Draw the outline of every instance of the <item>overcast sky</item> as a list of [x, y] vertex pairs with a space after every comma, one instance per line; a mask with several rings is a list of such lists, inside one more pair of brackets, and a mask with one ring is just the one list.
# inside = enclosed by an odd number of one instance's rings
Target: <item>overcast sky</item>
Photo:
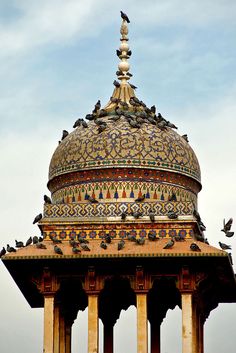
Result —
[[[0, 193], [2, 201], [0, 205], [0, 217], [1, 223], [0, 246], [15, 245], [15, 239], [26, 241], [30, 235], [39, 235], [39, 230], [31, 224], [34, 216], [43, 210], [43, 194], [48, 193], [46, 186], [49, 162], [63, 129], [71, 131], [75, 119], [89, 113], [98, 99], [105, 105], [111, 95], [118, 61], [114, 50], [119, 47], [120, 9], [127, 13], [132, 21], [129, 27], [130, 46], [133, 52], [130, 62], [133, 75], [132, 83], [138, 86], [137, 96], [148, 105], [156, 104], [159, 112], [179, 127], [179, 134], [187, 133], [201, 165], [203, 188], [199, 196], [199, 211], [207, 229], [205, 234], [211, 244], [218, 247], [218, 241], [228, 242], [233, 247], [233, 258], [236, 265], [236, 238], [225, 239], [221, 230], [223, 218], [234, 217], [236, 224], [236, 163], [235, 159], [236, 143], [235, 133], [236, 129], [236, 0], [130, 0], [122, 1], [100, 0], [0, 0], [0, 156], [1, 174]], [[18, 351], [26, 353], [42, 353], [43, 319], [42, 310], [30, 308], [2, 263], [0, 263], [0, 318], [0, 331], [1, 353], [14, 353]], [[236, 304], [222, 305], [212, 312], [205, 326], [205, 353], [235, 353], [236, 339], [234, 331], [236, 314]], [[180, 310], [168, 314], [163, 327], [163, 353], [181, 353], [180, 336]], [[135, 352], [134, 339], [135, 332], [130, 332], [130, 325], [124, 330], [124, 323], [131, 322], [135, 325], [135, 312], [131, 310], [125, 313], [126, 321], [121, 319], [117, 331], [116, 341], [122, 343], [115, 353], [120, 353], [132, 345], [130, 352]], [[76, 330], [80, 332], [78, 341], [86, 340], [86, 312], [76, 321]], [[74, 342], [74, 347], [78, 347], [78, 342]]]

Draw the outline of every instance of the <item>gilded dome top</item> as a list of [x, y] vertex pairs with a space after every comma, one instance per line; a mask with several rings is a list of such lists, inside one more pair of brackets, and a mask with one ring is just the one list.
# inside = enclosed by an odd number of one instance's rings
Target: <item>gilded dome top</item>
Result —
[[132, 128], [126, 118], [122, 116], [115, 122], [112, 120], [114, 116], [110, 115], [102, 119], [107, 125], [105, 130], [100, 132], [95, 122], [90, 121], [87, 128], [79, 126], [62, 141], [55, 151], [52, 157], [49, 170], [49, 181], [57, 176], [77, 171], [88, 170], [100, 168], [123, 167], [145, 168], [171, 171], [189, 176], [200, 182], [200, 167], [196, 155], [186, 140], [171, 128], [160, 129], [160, 128], [147, 122], [142, 124], [140, 128]]

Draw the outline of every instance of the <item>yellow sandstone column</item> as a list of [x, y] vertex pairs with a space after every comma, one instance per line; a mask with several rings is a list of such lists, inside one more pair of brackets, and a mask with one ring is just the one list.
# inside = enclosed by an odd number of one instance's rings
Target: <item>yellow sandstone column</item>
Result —
[[98, 295], [93, 294], [89, 294], [88, 297], [88, 353], [98, 353], [98, 345], [99, 336], [98, 315]]
[[72, 324], [70, 320], [66, 320], [65, 323], [65, 353], [71, 353], [71, 328]]
[[185, 294], [185, 292], [181, 294], [182, 304], [182, 352], [185, 353], [199, 353], [198, 351], [197, 334], [197, 314], [195, 309], [194, 308], [192, 293], [186, 292]]
[[59, 314], [59, 306], [54, 306], [54, 353], [60, 353], [60, 339], [59, 322], [60, 319]]
[[45, 296], [44, 297], [44, 345], [43, 352], [46, 353], [55, 353], [53, 352], [54, 346], [54, 295], [47, 295]]
[[66, 350], [65, 343], [66, 342], [65, 335], [65, 322], [64, 315], [63, 317], [61, 313], [60, 316], [60, 329], [59, 327], [60, 335], [60, 353], [66, 353], [66, 352], [65, 348]]
[[147, 297], [146, 293], [138, 293], [136, 294], [137, 314], [137, 353], [147, 353], [148, 351], [148, 335], [147, 314]]

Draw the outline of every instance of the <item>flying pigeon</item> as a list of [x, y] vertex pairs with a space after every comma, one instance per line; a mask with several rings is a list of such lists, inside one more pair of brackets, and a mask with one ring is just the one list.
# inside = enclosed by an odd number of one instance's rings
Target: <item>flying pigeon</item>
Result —
[[228, 231], [225, 233], [226, 237], [232, 237], [234, 234], [234, 232], [230, 231]]
[[223, 243], [221, 242], [219, 242], [219, 244], [222, 250], [231, 250], [231, 246]]
[[33, 224], [35, 224], [41, 220], [42, 218], [42, 214], [41, 213], [37, 215], [34, 219]]
[[130, 23], [130, 21], [127, 15], [122, 11], [120, 11], [121, 17], [121, 18], [127, 22], [128, 23]]
[[220, 231], [223, 231], [225, 233], [229, 232], [231, 228], [233, 222], [233, 218], [230, 218], [225, 224], [225, 218], [223, 221], [223, 229]]

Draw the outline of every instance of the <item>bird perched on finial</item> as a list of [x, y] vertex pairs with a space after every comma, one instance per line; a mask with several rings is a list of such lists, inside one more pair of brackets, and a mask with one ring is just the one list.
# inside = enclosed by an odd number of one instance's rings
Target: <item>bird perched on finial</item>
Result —
[[221, 242], [219, 242], [219, 244], [222, 250], [231, 250], [231, 246], [223, 243]]
[[114, 80], [113, 83], [113, 85], [117, 88], [121, 87], [120, 86], [120, 83], [118, 81]]
[[44, 195], [44, 202], [48, 204], [51, 204], [52, 202], [50, 197], [46, 195]]
[[201, 252], [201, 250], [197, 244], [195, 243], [191, 243], [190, 248], [190, 250], [197, 252]]
[[122, 52], [121, 51], [117, 49], [116, 52], [116, 54], [119, 58], [122, 54]]
[[120, 11], [121, 17], [121, 18], [127, 22], [128, 23], [130, 23], [130, 21], [127, 15], [122, 11]]
[[66, 130], [63, 130], [62, 135], [61, 141], [65, 139], [69, 134], [70, 133]]
[[135, 90], [137, 89], [137, 86], [133, 85], [134, 84], [129, 83], [130, 87]]
[[42, 214], [41, 213], [39, 214], [34, 218], [33, 223], [34, 224], [38, 223], [42, 218]]

